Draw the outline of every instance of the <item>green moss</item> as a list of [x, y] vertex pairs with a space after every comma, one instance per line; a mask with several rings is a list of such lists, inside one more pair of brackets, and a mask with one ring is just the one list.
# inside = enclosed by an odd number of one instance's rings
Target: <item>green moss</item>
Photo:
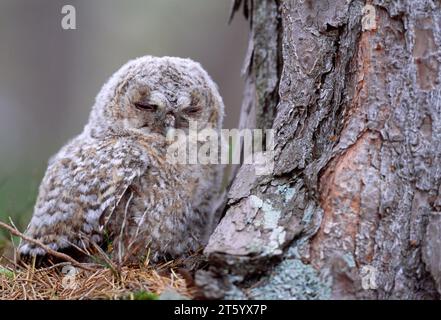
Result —
[[142, 290], [141, 290], [130, 294], [129, 296], [130, 300], [158, 300], [159, 298], [160, 297], [156, 294], [148, 291]]
[[8, 269], [1, 267], [0, 268], [0, 276], [5, 276], [9, 279], [13, 280], [15, 276], [14, 272]]

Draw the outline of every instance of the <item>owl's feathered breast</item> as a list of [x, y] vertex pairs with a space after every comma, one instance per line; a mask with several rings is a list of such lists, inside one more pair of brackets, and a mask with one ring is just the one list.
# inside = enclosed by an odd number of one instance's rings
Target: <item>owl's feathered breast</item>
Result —
[[[154, 148], [150, 142], [134, 137], [111, 137], [100, 140], [93, 139], [80, 135], [63, 148], [50, 162], [47, 170], [39, 189], [39, 194], [32, 219], [28, 228], [26, 234], [45, 243], [54, 249], [69, 247], [73, 241], [75, 245], [87, 245], [88, 238], [99, 242], [101, 233], [100, 226], [100, 218], [105, 211], [113, 209], [131, 184], [138, 178], [145, 173], [151, 161], [156, 162]], [[43, 250], [28, 243], [23, 243], [20, 249], [22, 254], [44, 254]]]

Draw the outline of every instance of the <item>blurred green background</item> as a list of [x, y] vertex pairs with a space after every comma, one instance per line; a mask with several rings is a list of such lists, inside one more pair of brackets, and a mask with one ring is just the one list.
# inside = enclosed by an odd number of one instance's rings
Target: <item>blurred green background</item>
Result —
[[[201, 63], [218, 84], [226, 106], [225, 128], [237, 127], [243, 87], [243, 83], [240, 72], [247, 45], [248, 25], [238, 14], [231, 25], [227, 25], [230, 6], [230, 0], [76, 0], [57, 1], [51, 0], [0, 0], [0, 220], [7, 222], [10, 216], [21, 230], [25, 227], [32, 212], [37, 190], [49, 157], [71, 138], [82, 130], [96, 94], [108, 77], [129, 59], [147, 54], [189, 57]], [[68, 4], [76, 8], [77, 30], [62, 30], [61, 25], [61, 7]]]

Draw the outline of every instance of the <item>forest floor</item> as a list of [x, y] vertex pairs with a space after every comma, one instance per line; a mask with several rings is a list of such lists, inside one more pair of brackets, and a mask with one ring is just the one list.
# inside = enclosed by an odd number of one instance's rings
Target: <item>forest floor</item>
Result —
[[10, 244], [3, 244], [3, 251], [0, 247], [0, 300], [31, 299], [41, 300], [52, 299], [118, 299], [141, 300], [172, 299], [190, 299], [196, 296], [196, 288], [192, 286], [190, 273], [183, 269], [184, 261], [171, 261], [158, 265], [149, 265], [148, 262], [141, 265], [120, 267], [116, 270], [105, 265], [98, 266], [96, 265], [88, 270], [73, 267], [68, 263], [60, 263], [44, 268], [36, 268], [32, 262], [28, 264], [22, 262], [18, 264], [14, 262], [14, 250]]

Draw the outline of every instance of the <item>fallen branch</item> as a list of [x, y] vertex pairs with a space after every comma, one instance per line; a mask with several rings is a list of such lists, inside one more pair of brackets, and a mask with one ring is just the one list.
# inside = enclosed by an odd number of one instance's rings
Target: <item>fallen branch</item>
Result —
[[7, 230], [12, 234], [21, 238], [26, 241], [34, 244], [42, 248], [43, 249], [50, 255], [60, 259], [64, 261], [70, 262], [73, 266], [89, 271], [94, 271], [95, 269], [89, 267], [84, 265], [68, 255], [54, 250], [37, 240], [30, 237], [26, 236], [17, 230], [10, 226], [0, 221], [0, 227], [1, 227]]

